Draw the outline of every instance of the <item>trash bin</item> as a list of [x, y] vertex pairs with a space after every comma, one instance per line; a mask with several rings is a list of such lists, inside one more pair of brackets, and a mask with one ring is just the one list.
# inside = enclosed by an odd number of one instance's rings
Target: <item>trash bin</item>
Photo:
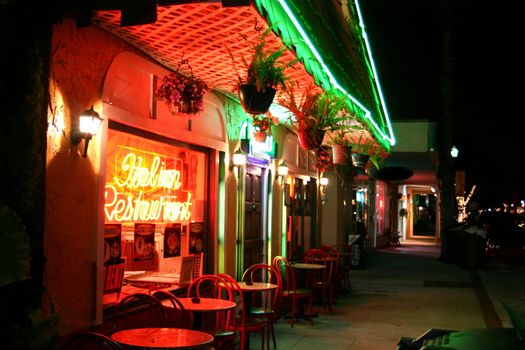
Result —
[[461, 236], [460, 231], [463, 227], [463, 225], [456, 225], [446, 229], [442, 231], [441, 240], [441, 249], [440, 260], [441, 260], [447, 263], [460, 263], [461, 255], [462, 255], [460, 246], [461, 244]]
[[469, 227], [464, 230], [465, 234], [465, 259], [462, 266], [469, 269], [478, 269], [483, 267], [484, 259], [484, 244], [486, 232], [483, 229], [479, 228], [474, 224], [473, 226]]
[[363, 268], [365, 264], [365, 246], [366, 228], [365, 224], [361, 222], [357, 222], [357, 235], [349, 235], [349, 242], [353, 241], [352, 246], [352, 253], [351, 268]]

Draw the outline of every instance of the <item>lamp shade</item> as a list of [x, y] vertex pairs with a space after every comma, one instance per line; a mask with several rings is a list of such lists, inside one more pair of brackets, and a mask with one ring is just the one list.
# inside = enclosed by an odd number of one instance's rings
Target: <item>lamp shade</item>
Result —
[[288, 173], [288, 168], [286, 164], [280, 164], [277, 170], [278, 175], [281, 176], [286, 176]]
[[234, 153], [232, 157], [233, 164], [236, 166], [244, 165], [246, 162], [246, 158], [245, 154], [239, 153]]
[[88, 134], [96, 135], [101, 124], [103, 120], [99, 115], [93, 108], [93, 105], [90, 109], [85, 111], [80, 115], [79, 120], [79, 132]]

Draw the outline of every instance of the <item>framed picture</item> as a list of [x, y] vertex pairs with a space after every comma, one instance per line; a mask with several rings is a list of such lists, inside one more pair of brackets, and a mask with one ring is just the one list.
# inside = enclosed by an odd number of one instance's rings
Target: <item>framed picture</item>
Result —
[[155, 236], [155, 224], [143, 223], [135, 223], [134, 228], [134, 261], [148, 260], [153, 259], [155, 254], [155, 244], [154, 240]]
[[175, 223], [177, 224], [166, 225], [164, 233], [164, 244], [163, 257], [166, 258], [180, 256], [181, 254], [181, 233], [182, 225], [179, 223]]
[[122, 245], [121, 237], [122, 235], [122, 224], [105, 224], [104, 241], [104, 265], [108, 265], [115, 264], [119, 263], [121, 259]]
[[205, 226], [204, 222], [195, 222], [189, 224], [189, 231], [190, 231], [189, 235], [190, 242], [189, 249], [189, 253], [192, 254], [199, 253], [203, 251], [204, 242], [203, 240], [204, 238]]
[[182, 257], [181, 267], [180, 274], [179, 285], [183, 286], [188, 285], [190, 284], [192, 280], [192, 276], [194, 261], [194, 257], [195, 256], [191, 255], [190, 256], [186, 256]]

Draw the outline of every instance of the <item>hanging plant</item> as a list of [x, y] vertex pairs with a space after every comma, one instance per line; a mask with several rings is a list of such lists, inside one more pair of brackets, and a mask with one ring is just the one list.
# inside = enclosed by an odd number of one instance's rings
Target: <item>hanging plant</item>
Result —
[[308, 150], [316, 149], [320, 146], [327, 131], [335, 131], [341, 129], [341, 123], [345, 120], [344, 111], [344, 101], [332, 91], [327, 91], [317, 92], [316, 87], [312, 85], [305, 89], [300, 101], [298, 101], [295, 94], [293, 85], [290, 85], [286, 92], [286, 97], [279, 100], [280, 104], [292, 112], [293, 116], [290, 116], [290, 121], [292, 125], [296, 126], [300, 142], [303, 149]]
[[324, 146], [322, 146], [317, 149], [317, 153], [316, 168], [321, 172], [325, 173], [329, 171], [334, 168], [334, 164], [332, 159], [332, 155], [330, 151], [330, 147]]
[[[162, 83], [155, 91], [155, 95], [159, 98], [163, 99], [167, 104], [172, 115], [180, 113], [195, 115], [201, 112], [204, 107], [204, 97], [208, 91], [208, 86], [202, 81], [193, 77], [193, 73], [187, 60], [181, 60], [177, 69], [177, 72], [170, 73], [162, 78]], [[191, 77], [188, 77], [178, 73], [179, 68], [184, 64], [188, 65], [191, 73]]]
[[[242, 75], [240, 70], [237, 68], [235, 58], [229, 49], [228, 51], [232, 60], [233, 66], [238, 78], [238, 84], [236, 87], [241, 104], [246, 112], [250, 114], [261, 114], [267, 112], [275, 96], [277, 89], [285, 90], [287, 78], [284, 71], [299, 60], [292, 60], [288, 62], [283, 62], [282, 58], [288, 49], [284, 45], [275, 51], [267, 47], [267, 37], [272, 31], [270, 26], [261, 33], [262, 27], [258, 27], [256, 21], [255, 28], [259, 33], [255, 42], [251, 43], [251, 55], [248, 59], [243, 56], [239, 57], [243, 66], [242, 71], [246, 71], [246, 75]], [[241, 35], [244, 40], [248, 41], [247, 35]]]
[[253, 122], [252, 124], [254, 128], [254, 137], [257, 141], [261, 142], [265, 142], [267, 135], [271, 135], [271, 124], [278, 125], [279, 122], [277, 118], [272, 117], [269, 113], [264, 114], [252, 115]]

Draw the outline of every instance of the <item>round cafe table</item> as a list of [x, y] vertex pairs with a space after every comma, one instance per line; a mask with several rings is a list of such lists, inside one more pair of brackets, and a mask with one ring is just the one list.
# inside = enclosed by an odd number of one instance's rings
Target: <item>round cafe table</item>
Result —
[[[238, 282], [238, 284], [243, 293], [246, 310], [247, 315], [249, 315], [250, 311], [253, 301], [252, 302], [253, 297], [252, 294], [259, 292], [263, 292], [273, 290], [279, 287], [276, 284], [263, 282], [253, 282], [250, 284], [245, 283], [247, 282], [241, 281], [243, 282]], [[250, 349], [250, 332], [247, 333], [246, 349]]]
[[161, 349], [165, 350], [180, 349], [197, 349], [212, 343], [214, 339], [212, 335], [204, 332], [192, 330], [176, 328], [138, 328], [136, 329], [130, 329], [122, 330], [112, 334], [111, 338], [127, 348], [138, 349]]
[[[222, 299], [210, 298], [200, 298], [198, 303], [194, 303], [191, 297], [181, 297], [183, 298], [178, 298], [186, 310], [193, 313], [193, 329], [198, 330], [202, 330], [202, 314], [208, 312], [214, 312], [227, 310], [235, 308], [237, 305], [235, 302], [227, 300]], [[173, 306], [169, 300], [163, 300], [163, 305], [172, 307]]]

